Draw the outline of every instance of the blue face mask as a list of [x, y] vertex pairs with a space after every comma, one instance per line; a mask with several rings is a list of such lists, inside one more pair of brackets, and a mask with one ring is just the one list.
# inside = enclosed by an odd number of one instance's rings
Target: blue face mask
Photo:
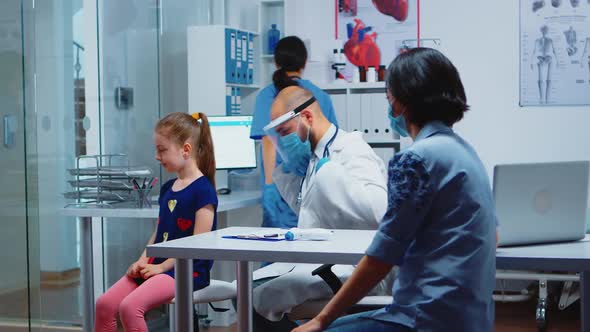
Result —
[[388, 109], [388, 117], [390, 121], [390, 127], [397, 132], [400, 136], [405, 137], [409, 136], [406, 125], [406, 122], [404, 117], [403, 114], [398, 115], [400, 116], [395, 117], [391, 114], [393, 114], [393, 109], [391, 105], [390, 105]]
[[301, 140], [296, 131], [290, 134], [278, 137], [278, 144], [281, 150], [286, 155], [283, 161], [283, 170], [287, 173], [293, 172], [299, 176], [305, 176], [311, 157], [311, 146], [309, 138], [310, 132], [308, 129], [307, 139], [303, 142]]

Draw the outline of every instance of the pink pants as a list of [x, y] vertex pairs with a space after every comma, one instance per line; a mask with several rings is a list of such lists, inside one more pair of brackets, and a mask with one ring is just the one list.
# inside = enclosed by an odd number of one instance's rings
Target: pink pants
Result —
[[113, 332], [117, 331], [117, 326], [116, 317], [118, 312], [125, 331], [148, 331], [144, 316], [146, 312], [155, 307], [168, 302], [175, 297], [175, 286], [174, 279], [168, 275], [164, 274], [160, 274], [150, 278], [138, 286], [134, 280], [126, 275], [124, 276], [102, 295], [98, 299], [96, 303], [95, 324], [95, 332]]

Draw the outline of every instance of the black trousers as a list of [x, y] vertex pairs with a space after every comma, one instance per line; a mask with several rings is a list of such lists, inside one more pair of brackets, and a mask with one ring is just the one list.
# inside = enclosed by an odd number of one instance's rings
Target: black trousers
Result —
[[[271, 321], [260, 315], [253, 309], [253, 330], [257, 332], [289, 332], [298, 326], [297, 324], [291, 321], [285, 317], [279, 321]], [[253, 289], [271, 280], [275, 279], [275, 277], [271, 277], [253, 281]], [[237, 303], [235, 299], [233, 302], [234, 308], [237, 308]]]

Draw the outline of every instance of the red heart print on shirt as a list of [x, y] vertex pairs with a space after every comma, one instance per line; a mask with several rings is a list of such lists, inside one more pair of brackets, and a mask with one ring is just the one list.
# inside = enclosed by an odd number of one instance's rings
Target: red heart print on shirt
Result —
[[374, 5], [380, 12], [384, 14], [392, 17], [401, 22], [405, 21], [408, 16], [408, 6], [409, 8], [408, 0], [372, 0]]
[[178, 218], [177, 221], [177, 225], [183, 232], [189, 229], [192, 225], [192, 220], [180, 218]]

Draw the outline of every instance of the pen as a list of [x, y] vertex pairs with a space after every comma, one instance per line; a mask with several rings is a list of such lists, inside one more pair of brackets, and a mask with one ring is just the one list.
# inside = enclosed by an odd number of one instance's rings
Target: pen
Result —
[[134, 185], [134, 189], [135, 189], [139, 190], [140, 188], [139, 184], [138, 183], [135, 178], [132, 178], [132, 181]]

